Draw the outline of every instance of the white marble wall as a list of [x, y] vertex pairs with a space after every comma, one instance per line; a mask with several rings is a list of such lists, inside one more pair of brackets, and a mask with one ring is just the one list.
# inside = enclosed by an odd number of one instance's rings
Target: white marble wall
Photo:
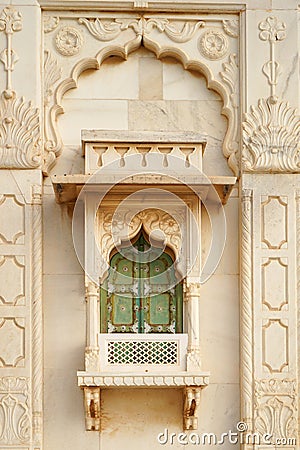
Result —
[[[116, 389], [102, 391], [101, 434], [84, 431], [84, 411], [81, 405], [82, 394], [74, 383], [75, 370], [82, 369], [85, 343], [85, 313], [83, 275], [72, 248], [71, 235], [71, 212], [66, 205], [55, 205], [50, 186], [46, 186], [44, 207], [45, 353], [45, 449], [49, 450], [58, 445], [76, 450], [86, 445], [107, 449], [124, 445], [124, 440], [134, 448], [158, 449], [165, 447], [157, 442], [157, 435], [166, 428], [178, 434], [182, 431], [182, 418], [183, 398], [181, 390]], [[80, 128], [156, 130], [174, 131], [178, 130], [207, 131], [208, 143], [204, 159], [205, 167], [208, 173], [221, 174], [230, 174], [221, 146], [226, 128], [226, 120], [221, 114], [221, 101], [217, 93], [207, 89], [205, 79], [198, 73], [185, 71], [179, 63], [169, 57], [160, 62], [148, 50], [142, 49], [130, 55], [127, 62], [113, 56], [101, 65], [100, 71], [85, 71], [79, 79], [78, 88], [68, 91], [63, 100], [64, 114], [59, 119], [59, 127], [65, 146], [63, 153], [52, 173], [78, 173], [83, 171], [83, 160], [80, 156]], [[199, 432], [214, 432], [220, 435], [230, 429], [234, 430], [239, 418], [239, 390], [238, 257], [238, 200], [236, 189], [226, 208], [228, 224], [228, 238], [224, 254], [216, 274], [203, 286], [200, 316], [203, 369], [211, 372], [211, 384], [203, 391], [200, 411]], [[204, 211], [203, 216], [203, 258], [209, 248], [210, 224]], [[55, 430], [55, 423], [58, 417], [66, 424], [65, 429]], [[62, 360], [67, 368], [67, 375], [62, 387]], [[176, 440], [172, 448], [181, 448]], [[68, 394], [62, 395], [62, 389]], [[62, 340], [66, 345], [61, 347]]]

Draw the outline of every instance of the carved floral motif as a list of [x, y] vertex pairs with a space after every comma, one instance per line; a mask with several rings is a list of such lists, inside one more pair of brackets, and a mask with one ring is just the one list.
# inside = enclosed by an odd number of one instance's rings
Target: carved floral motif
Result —
[[300, 172], [300, 154], [299, 150], [300, 134], [300, 121], [296, 111], [289, 106], [288, 102], [284, 101], [273, 103], [271, 98], [267, 99], [260, 99], [257, 107], [252, 106], [249, 114], [245, 114], [245, 119], [243, 123], [243, 165], [245, 171], [270, 172]]
[[0, 380], [0, 444], [9, 445], [28, 444], [30, 440], [30, 435], [31, 427], [29, 410], [30, 406], [29, 391], [29, 382], [28, 378], [22, 377], [2, 377]]
[[43, 17], [44, 31], [45, 33], [49, 33], [57, 28], [60, 20], [59, 17], [49, 16], [45, 16]]
[[286, 24], [283, 22], [278, 21], [277, 17], [272, 16], [268, 18], [260, 23], [259, 26], [260, 31], [259, 36], [261, 40], [266, 41], [274, 42], [283, 40], [286, 36], [285, 29], [286, 31]]
[[4, 8], [1, 13], [0, 16], [0, 31], [5, 31], [6, 34], [13, 34], [13, 33], [21, 30], [22, 28], [22, 18], [21, 14], [12, 7], [8, 6], [9, 7]]
[[226, 54], [228, 50], [228, 41], [225, 35], [221, 32], [217, 30], [207, 30], [201, 37], [199, 41], [199, 49], [202, 54], [206, 57], [210, 59], [215, 60], [223, 58]]
[[9, 93], [12, 89], [11, 80], [11, 75], [14, 69], [15, 64], [19, 58], [15, 51], [13, 50], [12, 45], [12, 37], [14, 32], [19, 32], [22, 28], [22, 18], [21, 14], [12, 7], [8, 6], [1, 11], [0, 18], [0, 31], [4, 31], [6, 35], [7, 39], [7, 44], [6, 49], [3, 50], [0, 55], [0, 60], [3, 62], [5, 70], [7, 73], [7, 79], [6, 88]]
[[80, 50], [83, 44], [83, 38], [80, 32], [74, 27], [62, 27], [58, 32], [55, 39], [56, 47], [59, 53], [60, 53], [64, 56], [73, 56], [77, 54]]

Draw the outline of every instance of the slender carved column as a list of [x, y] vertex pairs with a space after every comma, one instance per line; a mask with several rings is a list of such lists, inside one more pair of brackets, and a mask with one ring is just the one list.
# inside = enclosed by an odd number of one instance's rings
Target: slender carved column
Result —
[[188, 371], [193, 370], [199, 370], [201, 365], [200, 350], [199, 306], [200, 298], [200, 283], [191, 283], [187, 282], [185, 286], [185, 300], [187, 307], [187, 321], [188, 343], [187, 368]]
[[32, 359], [33, 413], [33, 438], [35, 447], [40, 447], [42, 444], [42, 436], [43, 386], [43, 327], [42, 304], [42, 217], [41, 194], [41, 186], [35, 184], [32, 188]]
[[99, 330], [99, 316], [98, 312], [99, 294], [99, 286], [92, 282], [88, 281], [86, 285], [86, 291], [87, 313], [87, 345], [85, 353], [85, 370], [99, 370], [99, 350], [97, 338]]
[[242, 219], [241, 242], [242, 255], [241, 256], [241, 318], [240, 322], [241, 356], [241, 413], [243, 421], [247, 423], [248, 431], [252, 430], [252, 420], [253, 414], [252, 410], [253, 394], [253, 355], [252, 324], [253, 320], [252, 305], [252, 190], [245, 188], [242, 192]]

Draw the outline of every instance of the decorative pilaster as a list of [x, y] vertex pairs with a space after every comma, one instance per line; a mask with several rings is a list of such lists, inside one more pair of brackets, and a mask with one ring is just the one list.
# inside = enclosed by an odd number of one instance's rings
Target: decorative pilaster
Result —
[[85, 371], [99, 371], [99, 349], [97, 339], [98, 334], [100, 329], [99, 324], [99, 287], [94, 283], [90, 281], [87, 281], [86, 288], [87, 315], [87, 346], [85, 350]]
[[241, 415], [242, 419], [247, 425], [248, 431], [252, 431], [252, 420], [253, 410], [252, 406], [253, 396], [253, 339], [252, 334], [253, 320], [252, 303], [253, 299], [252, 286], [253, 267], [252, 262], [252, 234], [253, 230], [252, 219], [252, 190], [245, 188], [242, 192], [242, 213], [241, 236], [241, 247], [242, 251], [241, 264], [241, 311], [240, 328], [241, 350]]
[[200, 346], [199, 312], [200, 296], [200, 283], [191, 283], [187, 282], [184, 287], [184, 298], [186, 306], [187, 316], [187, 331], [189, 339], [188, 343], [187, 366], [187, 371], [191, 371], [200, 370], [201, 365]]
[[31, 261], [32, 267], [32, 370], [33, 404], [33, 440], [36, 448], [41, 448], [42, 442], [42, 428], [43, 406], [43, 324], [42, 301], [42, 190], [40, 185], [32, 185], [32, 257]]

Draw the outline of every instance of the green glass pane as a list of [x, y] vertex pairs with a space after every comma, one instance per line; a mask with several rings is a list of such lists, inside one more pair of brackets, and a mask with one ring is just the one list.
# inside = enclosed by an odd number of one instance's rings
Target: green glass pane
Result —
[[114, 325], [133, 325], [133, 299], [123, 296], [113, 295], [112, 302], [112, 321]]
[[170, 323], [170, 301], [169, 294], [161, 294], [156, 296], [152, 296], [149, 301], [150, 303], [150, 324], [157, 325], [166, 325]]

